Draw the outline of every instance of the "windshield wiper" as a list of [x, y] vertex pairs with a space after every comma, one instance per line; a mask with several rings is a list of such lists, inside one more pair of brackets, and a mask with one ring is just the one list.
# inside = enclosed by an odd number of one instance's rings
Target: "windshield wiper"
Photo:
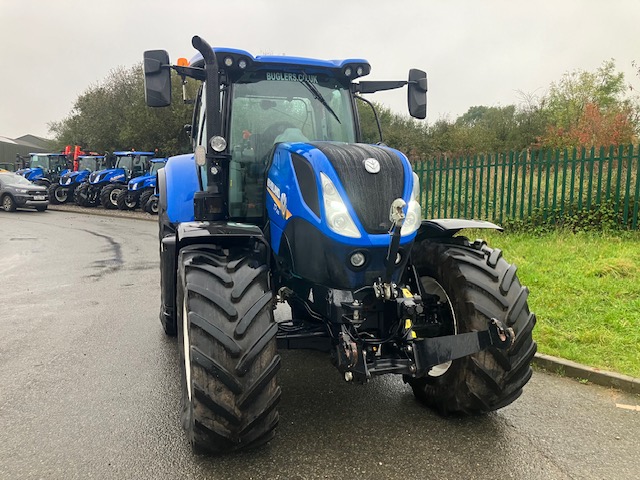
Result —
[[337, 115], [321, 94], [314, 85], [305, 79], [300, 82], [311, 92], [315, 99], [319, 101], [333, 116], [340, 125], [341, 123]]

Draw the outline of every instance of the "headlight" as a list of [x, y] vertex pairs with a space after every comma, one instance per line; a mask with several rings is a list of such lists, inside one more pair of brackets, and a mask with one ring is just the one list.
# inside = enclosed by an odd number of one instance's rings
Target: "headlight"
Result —
[[408, 204], [404, 222], [401, 231], [401, 236], [406, 236], [415, 232], [420, 226], [422, 220], [421, 211], [421, 207], [418, 201], [418, 197], [420, 190], [419, 178], [415, 172], [413, 172], [413, 187], [410, 200]]
[[321, 172], [321, 177], [322, 191], [326, 218], [329, 228], [336, 233], [347, 237], [356, 238], [362, 237], [357, 228], [336, 188], [329, 178], [325, 174]]
[[138, 183], [134, 183], [136, 184], [132, 184], [130, 187], [131, 190], [137, 190], [137, 189], [139, 185]]
[[28, 190], [26, 189], [17, 189], [17, 192], [20, 193], [27, 193]]
[[213, 136], [210, 140], [210, 145], [212, 149], [216, 152], [221, 152], [226, 149], [227, 143], [225, 138], [220, 136]]

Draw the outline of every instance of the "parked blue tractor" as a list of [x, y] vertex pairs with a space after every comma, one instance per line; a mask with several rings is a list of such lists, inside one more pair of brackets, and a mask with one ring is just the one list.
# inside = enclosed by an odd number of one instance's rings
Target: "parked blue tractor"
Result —
[[82, 184], [76, 189], [75, 198], [76, 203], [81, 206], [92, 207], [100, 204], [107, 209], [118, 209], [117, 198], [120, 192], [127, 188], [127, 183], [130, 179], [144, 174], [148, 167], [149, 160], [154, 157], [154, 152], [124, 151], [113, 152], [115, 167], [92, 172], [89, 176], [88, 182]]
[[154, 194], [156, 186], [157, 172], [166, 165], [167, 158], [153, 158], [150, 162], [150, 168], [144, 175], [133, 178], [128, 182], [127, 189], [120, 192], [117, 198], [117, 205], [120, 210], [133, 210], [139, 206], [141, 210], [146, 211], [146, 207], [147, 203]]
[[[166, 51], [155, 50], [144, 53], [145, 96], [148, 106], [159, 107], [171, 104], [171, 71], [202, 82], [195, 104], [191, 134], [194, 153], [172, 157], [158, 174], [161, 280], [161, 322], [167, 335], [178, 335], [182, 391], [182, 421], [194, 450], [218, 453], [261, 445], [273, 437], [278, 420], [280, 348], [312, 348], [327, 351], [345, 381], [363, 383], [380, 374], [400, 374], [420, 401], [444, 414], [476, 414], [498, 410], [518, 398], [531, 375], [530, 362], [536, 349], [531, 333], [536, 319], [527, 306], [528, 290], [517, 280], [516, 267], [505, 260], [500, 250], [457, 234], [465, 228], [501, 228], [484, 221], [457, 219], [422, 220], [420, 182], [405, 154], [381, 143], [364, 144], [358, 109], [373, 107], [362, 95], [407, 86], [409, 114], [425, 119], [427, 82], [425, 72], [411, 69], [406, 81], [364, 81], [371, 69], [367, 60], [355, 59], [329, 61], [285, 56], [253, 56], [246, 51], [211, 47], [198, 36], [191, 40], [198, 53], [190, 63], [183, 60], [172, 66]], [[289, 302], [292, 320], [275, 322], [274, 310], [278, 302]]]
[[49, 188], [50, 185], [58, 183], [60, 177], [69, 171], [70, 162], [64, 153], [30, 153], [29, 166], [16, 171], [16, 173], [22, 175], [28, 180], [39, 185]]
[[58, 183], [49, 186], [49, 195], [50, 203], [55, 204], [62, 204], [66, 203], [74, 198], [76, 188], [88, 181], [90, 173], [105, 168], [105, 157], [98, 155], [83, 155], [78, 157], [78, 171], [68, 171], [61, 176]]

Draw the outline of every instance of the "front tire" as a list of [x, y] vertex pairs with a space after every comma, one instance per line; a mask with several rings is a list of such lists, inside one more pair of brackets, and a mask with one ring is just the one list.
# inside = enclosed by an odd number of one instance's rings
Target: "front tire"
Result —
[[276, 325], [273, 318], [272, 293], [269, 287], [267, 266], [251, 259], [251, 249], [237, 249], [230, 255], [206, 245], [194, 245], [181, 250], [178, 261], [178, 343], [180, 347], [183, 399], [182, 422], [194, 451], [220, 453], [259, 446], [273, 438], [278, 420], [277, 406], [280, 396], [276, 375], [280, 365], [280, 357], [276, 351]]
[[147, 211], [146, 207], [147, 203], [154, 193], [153, 190], [146, 190], [141, 193], [139, 201], [139, 206], [141, 210], [146, 212]]
[[134, 192], [130, 191], [127, 189], [122, 189], [118, 195], [116, 201], [117, 207], [121, 210], [134, 210], [138, 205], [138, 195]]
[[13, 198], [9, 194], [5, 194], [5, 195], [2, 199], [2, 208], [7, 212], [12, 212], [16, 210], [16, 204]]
[[75, 189], [74, 194], [74, 200], [77, 205], [82, 207], [86, 207], [90, 206], [89, 197], [89, 183], [82, 183]]
[[102, 206], [106, 209], [117, 209], [118, 205], [117, 200], [118, 196], [123, 189], [123, 186], [119, 184], [109, 184], [104, 187], [100, 193], [100, 202]]
[[149, 200], [145, 206], [145, 211], [150, 214], [153, 215], [158, 215], [159, 211], [159, 200], [157, 196], [152, 196]]
[[[62, 202], [61, 203], [58, 199], [57, 192], [61, 189], [58, 187], [62, 187], [58, 184], [52, 184], [47, 188], [48, 192], [49, 200], [51, 204], [55, 204], [64, 203], [64, 201]], [[65, 192], [68, 190], [65, 187]], [[65, 197], [66, 197], [66, 193], [65, 193]]]
[[515, 331], [515, 342], [507, 351], [493, 348], [436, 367], [424, 378], [406, 378], [418, 400], [443, 414], [479, 414], [499, 409], [511, 403], [521, 395], [523, 387], [532, 376], [530, 364], [536, 350], [536, 344], [531, 337], [536, 318], [527, 305], [528, 289], [521, 285], [516, 275], [516, 267], [507, 262], [499, 249], [491, 249], [483, 242], [478, 241], [471, 244], [462, 237], [455, 237], [450, 244], [426, 240], [416, 245], [412, 253], [412, 257], [423, 287], [428, 293], [436, 294], [449, 305], [454, 323], [450, 329], [457, 333], [486, 330], [488, 320], [496, 318]]

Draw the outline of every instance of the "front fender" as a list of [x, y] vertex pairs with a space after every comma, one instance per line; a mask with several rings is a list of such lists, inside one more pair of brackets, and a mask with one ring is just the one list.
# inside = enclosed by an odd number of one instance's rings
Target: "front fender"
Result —
[[195, 192], [200, 190], [199, 182], [195, 162], [194, 154], [186, 154], [170, 158], [165, 167], [158, 172], [158, 177], [162, 179], [162, 185], [158, 184], [158, 191], [162, 208], [166, 210], [169, 221], [173, 224], [185, 222], [190, 222], [194, 220], [194, 205], [193, 201]]
[[437, 219], [423, 220], [417, 234], [416, 239], [419, 241], [430, 238], [436, 238], [451, 237], [463, 229], [491, 229], [503, 231], [503, 228], [490, 222], [481, 220], [453, 219]]
[[[175, 331], [176, 325], [176, 303], [177, 261], [180, 250], [193, 244], [205, 244], [218, 246], [222, 248], [231, 248], [244, 246], [251, 242], [262, 246], [255, 252], [262, 262], [267, 262], [269, 255], [269, 247], [259, 226], [229, 222], [186, 222], [178, 224], [175, 233], [165, 232], [160, 240], [161, 272], [161, 308], [160, 319], [166, 331]], [[163, 185], [164, 181], [162, 172], [159, 172], [159, 188]]]

